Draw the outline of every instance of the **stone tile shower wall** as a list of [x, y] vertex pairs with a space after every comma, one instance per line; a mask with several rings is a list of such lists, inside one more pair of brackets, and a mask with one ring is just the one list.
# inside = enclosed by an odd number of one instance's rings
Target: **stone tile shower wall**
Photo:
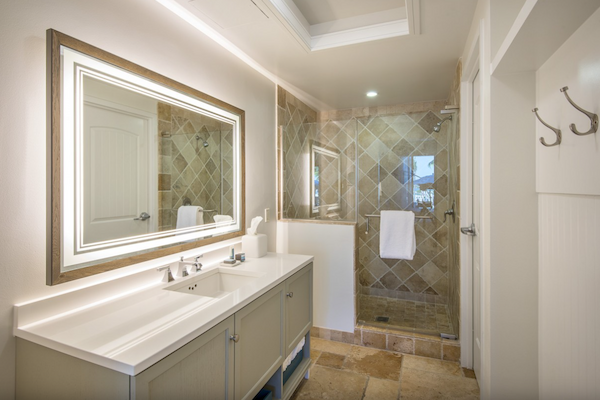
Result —
[[[158, 103], [159, 137], [159, 231], [176, 229], [177, 211], [187, 197], [193, 204], [208, 210], [218, 210], [214, 213], [203, 213], [204, 223], [213, 223], [212, 216], [216, 214], [233, 215], [232, 194], [233, 170], [232, 166], [233, 154], [233, 132], [231, 126], [202, 115], [168, 104]], [[203, 147], [203, 140], [207, 141], [209, 147]], [[201, 139], [196, 139], [197, 134]]]
[[[445, 304], [448, 300], [448, 225], [442, 223], [443, 213], [448, 208], [448, 123], [443, 124], [440, 133], [433, 132], [434, 125], [441, 120], [440, 110], [445, 106], [445, 102], [426, 102], [399, 106], [358, 109], [321, 113], [318, 118], [323, 122], [351, 116], [356, 120], [358, 132], [358, 247], [357, 278], [359, 283], [358, 288], [361, 294]], [[417, 220], [416, 227], [417, 254], [412, 261], [383, 259], [379, 258], [379, 218], [370, 218], [370, 231], [366, 234], [366, 214], [378, 214], [382, 210], [407, 210], [432, 216], [432, 220]], [[413, 196], [413, 164], [415, 156], [434, 156], [434, 180], [431, 185], [434, 190], [433, 211], [416, 205]]]
[[307, 185], [297, 185], [308, 177], [308, 165], [302, 156], [305, 143], [309, 130], [316, 120], [316, 112], [278, 85], [277, 90], [277, 127], [279, 128], [278, 141], [278, 176], [280, 176], [283, 187], [278, 187], [278, 199], [280, 203], [278, 209], [278, 219], [308, 219], [310, 214], [308, 201], [309, 195]]
[[[279, 145], [281, 150], [283, 193], [282, 192], [281, 219], [307, 219], [318, 218], [350, 220], [355, 219], [356, 133], [356, 120], [315, 122], [316, 113], [289, 93], [278, 86], [278, 124], [281, 130]], [[323, 199], [332, 199], [341, 198], [339, 209], [320, 216], [318, 212], [313, 212], [310, 201], [310, 184], [312, 177], [310, 166], [311, 146], [313, 144], [340, 154], [340, 190], [335, 177], [338, 173], [337, 164], [331, 164], [323, 172], [320, 191]]]

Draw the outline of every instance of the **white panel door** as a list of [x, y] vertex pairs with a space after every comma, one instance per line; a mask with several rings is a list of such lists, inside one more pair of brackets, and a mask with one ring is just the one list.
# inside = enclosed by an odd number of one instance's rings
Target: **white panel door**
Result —
[[[480, 83], [479, 74], [478, 72], [472, 83], [472, 88], [473, 92], [472, 96], [473, 102], [472, 113], [473, 119], [472, 124], [472, 180], [471, 184], [472, 202], [472, 222], [476, 230], [480, 226], [481, 180], [481, 147], [480, 100]], [[478, 379], [480, 378], [481, 362], [481, 283], [480, 240], [477, 234], [472, 237], [472, 254], [473, 288], [472, 292], [473, 296], [473, 368]]]
[[[87, 102], [84, 106], [84, 150], [83, 163], [84, 167], [83, 182], [84, 191], [83, 200], [83, 240], [85, 244], [148, 233], [152, 225], [151, 219], [157, 217], [153, 210], [149, 210], [150, 188], [149, 164], [150, 160], [149, 147], [151, 129], [148, 117], [138, 115], [118, 108]], [[143, 211], [151, 215], [150, 219], [136, 220]]]

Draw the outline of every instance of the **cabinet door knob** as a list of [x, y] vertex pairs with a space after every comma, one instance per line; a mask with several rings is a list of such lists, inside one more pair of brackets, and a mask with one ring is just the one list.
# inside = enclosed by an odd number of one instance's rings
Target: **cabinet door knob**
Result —
[[237, 343], [239, 340], [239, 335], [237, 334], [235, 334], [230, 336], [230, 340], [231, 340], [235, 343]]
[[290, 298], [294, 297], [293, 296], [293, 292], [288, 292], [287, 294], [286, 292], [286, 296]]

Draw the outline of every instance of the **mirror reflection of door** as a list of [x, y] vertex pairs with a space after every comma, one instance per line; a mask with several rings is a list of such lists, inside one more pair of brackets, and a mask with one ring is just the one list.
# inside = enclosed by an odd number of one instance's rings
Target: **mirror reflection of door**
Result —
[[[152, 173], [152, 164], [156, 158], [149, 156], [155, 154], [156, 119], [154, 115], [103, 100], [86, 101], [84, 106], [83, 207], [83, 243], [91, 243], [120, 238], [145, 234], [155, 230], [157, 212], [152, 200], [157, 190], [156, 173]], [[136, 219], [144, 212], [151, 216], [147, 219]]]

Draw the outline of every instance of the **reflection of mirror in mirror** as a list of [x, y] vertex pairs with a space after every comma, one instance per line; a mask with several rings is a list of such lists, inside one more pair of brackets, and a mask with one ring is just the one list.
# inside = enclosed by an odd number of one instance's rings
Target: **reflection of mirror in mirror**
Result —
[[[52, 81], [49, 97], [52, 113], [50, 120], [52, 157], [51, 236], [51, 252], [48, 283], [55, 284], [242, 235], [244, 226], [243, 205], [243, 131], [244, 111], [65, 35], [49, 30], [48, 35], [51, 51], [48, 58]], [[218, 223], [214, 222], [217, 215], [225, 218]]]
[[336, 210], [340, 209], [341, 195], [341, 175], [340, 154], [337, 150], [328, 149], [315, 142], [311, 144], [311, 169], [312, 173], [311, 186], [311, 204], [313, 213], [317, 213], [321, 217], [336, 218]]
[[[233, 170], [232, 165], [233, 147], [233, 126], [229, 123], [119, 87], [89, 76], [84, 76], [83, 139], [84, 143], [83, 166], [84, 171], [83, 222], [83, 244], [141, 235], [154, 232], [186, 228], [213, 222], [211, 216], [217, 214], [233, 215]], [[184, 214], [193, 212], [191, 219]], [[187, 210], [181, 206], [195, 207]]]

